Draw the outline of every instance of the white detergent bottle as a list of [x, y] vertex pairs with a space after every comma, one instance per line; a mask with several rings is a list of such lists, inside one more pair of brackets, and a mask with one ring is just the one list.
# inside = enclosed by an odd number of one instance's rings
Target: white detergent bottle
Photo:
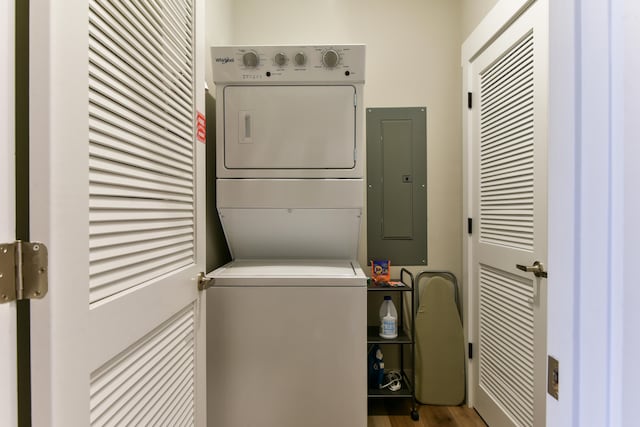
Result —
[[380, 308], [379, 314], [380, 318], [380, 337], [387, 339], [391, 339], [396, 338], [398, 334], [397, 321], [398, 315], [394, 304], [393, 303], [391, 296], [384, 296], [384, 300]]

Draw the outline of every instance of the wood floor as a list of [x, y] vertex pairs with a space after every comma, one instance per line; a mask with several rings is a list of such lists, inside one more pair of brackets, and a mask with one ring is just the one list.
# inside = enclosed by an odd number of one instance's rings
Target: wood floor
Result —
[[477, 427], [488, 427], [474, 409], [463, 406], [456, 407], [419, 405], [419, 411], [420, 417], [418, 421], [413, 421], [410, 416], [410, 406], [407, 404], [401, 404], [392, 401], [381, 403], [373, 403], [369, 409], [368, 427]]

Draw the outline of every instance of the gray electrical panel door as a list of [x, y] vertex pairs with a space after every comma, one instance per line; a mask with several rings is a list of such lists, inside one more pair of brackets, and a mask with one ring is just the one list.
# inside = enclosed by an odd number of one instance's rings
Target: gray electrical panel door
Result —
[[367, 153], [367, 223], [368, 259], [390, 259], [393, 265], [427, 265], [427, 212], [426, 187], [426, 107], [416, 107], [414, 108], [368, 108], [366, 115]]

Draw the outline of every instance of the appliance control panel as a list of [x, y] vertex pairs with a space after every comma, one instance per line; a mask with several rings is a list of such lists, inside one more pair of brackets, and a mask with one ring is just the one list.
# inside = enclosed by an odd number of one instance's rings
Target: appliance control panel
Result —
[[213, 75], [215, 83], [235, 83], [240, 82], [247, 83], [251, 82], [261, 84], [292, 82], [343, 82], [364, 83], [365, 45], [337, 45], [303, 46], [283, 45], [281, 46], [224, 46], [211, 48], [211, 55], [213, 63]]

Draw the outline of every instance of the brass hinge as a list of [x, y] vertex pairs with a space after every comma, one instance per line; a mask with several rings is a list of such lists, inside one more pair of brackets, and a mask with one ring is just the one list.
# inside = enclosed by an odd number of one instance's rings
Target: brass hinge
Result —
[[11, 243], [0, 243], [0, 303], [36, 298], [43, 298], [48, 290], [48, 251], [44, 244], [37, 242], [29, 242], [18, 241]]

